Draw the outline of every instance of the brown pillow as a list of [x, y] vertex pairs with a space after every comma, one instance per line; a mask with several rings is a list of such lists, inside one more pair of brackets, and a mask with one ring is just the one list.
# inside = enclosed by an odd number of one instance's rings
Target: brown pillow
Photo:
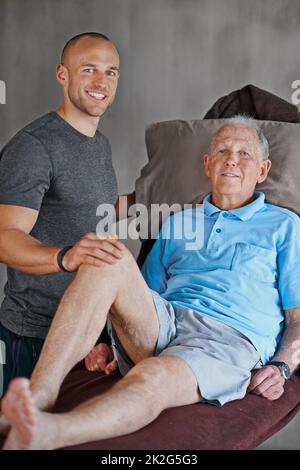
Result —
[[[141, 171], [141, 175], [136, 182], [136, 202], [145, 204], [148, 208], [153, 203], [182, 204], [201, 203], [204, 197], [210, 190], [210, 182], [204, 172], [202, 156], [208, 152], [212, 136], [220, 127], [226, 123], [228, 119], [211, 119], [213, 120], [169, 121], [156, 123], [148, 127], [146, 131], [146, 143], [149, 161]], [[261, 126], [270, 146], [270, 158], [272, 162], [272, 167], [266, 181], [257, 185], [257, 189], [264, 192], [268, 201], [274, 204], [289, 208], [300, 215], [300, 124], [294, 123], [284, 123], [272, 121], [257, 121]]]

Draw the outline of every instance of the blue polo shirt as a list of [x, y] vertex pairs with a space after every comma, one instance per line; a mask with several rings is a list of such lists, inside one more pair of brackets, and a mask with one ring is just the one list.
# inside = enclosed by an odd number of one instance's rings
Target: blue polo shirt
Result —
[[[221, 210], [212, 204], [210, 194], [206, 197], [202, 206], [177, 213], [168, 218], [142, 268], [142, 272], [149, 287], [157, 292], [171, 304], [200, 312], [233, 327], [249, 338], [259, 352], [264, 364], [272, 358], [279, 342], [284, 324], [284, 310], [300, 306], [300, 220], [297, 215], [286, 209], [265, 202], [264, 193], [255, 193], [255, 200], [246, 206], [230, 211]], [[203, 246], [198, 249], [187, 249], [194, 226], [203, 231]], [[182, 230], [183, 237], [174, 236], [186, 221], [190, 231]]]

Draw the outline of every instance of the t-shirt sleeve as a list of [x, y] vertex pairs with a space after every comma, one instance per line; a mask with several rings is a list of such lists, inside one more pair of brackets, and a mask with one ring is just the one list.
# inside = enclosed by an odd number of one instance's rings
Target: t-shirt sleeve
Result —
[[41, 206], [44, 195], [49, 188], [52, 175], [52, 167], [50, 158], [44, 146], [37, 138], [26, 132], [22, 132], [14, 137], [4, 148], [0, 155], [0, 204], [16, 205], [39, 210]]
[[291, 218], [291, 222], [287, 228], [286, 237], [277, 255], [277, 262], [279, 275], [278, 280], [278, 288], [283, 308], [285, 310], [292, 308], [300, 307], [300, 262], [299, 264], [300, 256], [300, 218]]
[[166, 246], [166, 242], [169, 237], [170, 229], [170, 219], [168, 219], [162, 228], [156, 241], [153, 246], [144, 263], [141, 270], [144, 278], [150, 288], [161, 294], [165, 292], [167, 287], [168, 273], [167, 269], [168, 265], [168, 255]]

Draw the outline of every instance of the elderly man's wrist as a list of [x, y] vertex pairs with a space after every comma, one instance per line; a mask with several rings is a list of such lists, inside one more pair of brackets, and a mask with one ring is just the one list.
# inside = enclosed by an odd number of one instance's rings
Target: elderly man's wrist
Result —
[[286, 380], [290, 379], [290, 378], [292, 374], [291, 370], [289, 366], [286, 362], [274, 360], [271, 361], [267, 364], [270, 365], [277, 366], [280, 371], [282, 377]]

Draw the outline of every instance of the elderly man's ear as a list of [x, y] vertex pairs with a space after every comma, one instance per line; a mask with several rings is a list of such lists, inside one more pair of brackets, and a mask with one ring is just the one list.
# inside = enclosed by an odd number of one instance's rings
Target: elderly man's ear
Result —
[[209, 164], [209, 160], [210, 156], [209, 154], [205, 154], [204, 156], [203, 154], [203, 161], [205, 173], [207, 177], [210, 177]]
[[263, 160], [261, 167], [261, 172], [257, 182], [260, 183], [264, 181], [267, 177], [271, 167], [272, 162], [270, 161], [272, 160], [266, 159], [268, 160]]

